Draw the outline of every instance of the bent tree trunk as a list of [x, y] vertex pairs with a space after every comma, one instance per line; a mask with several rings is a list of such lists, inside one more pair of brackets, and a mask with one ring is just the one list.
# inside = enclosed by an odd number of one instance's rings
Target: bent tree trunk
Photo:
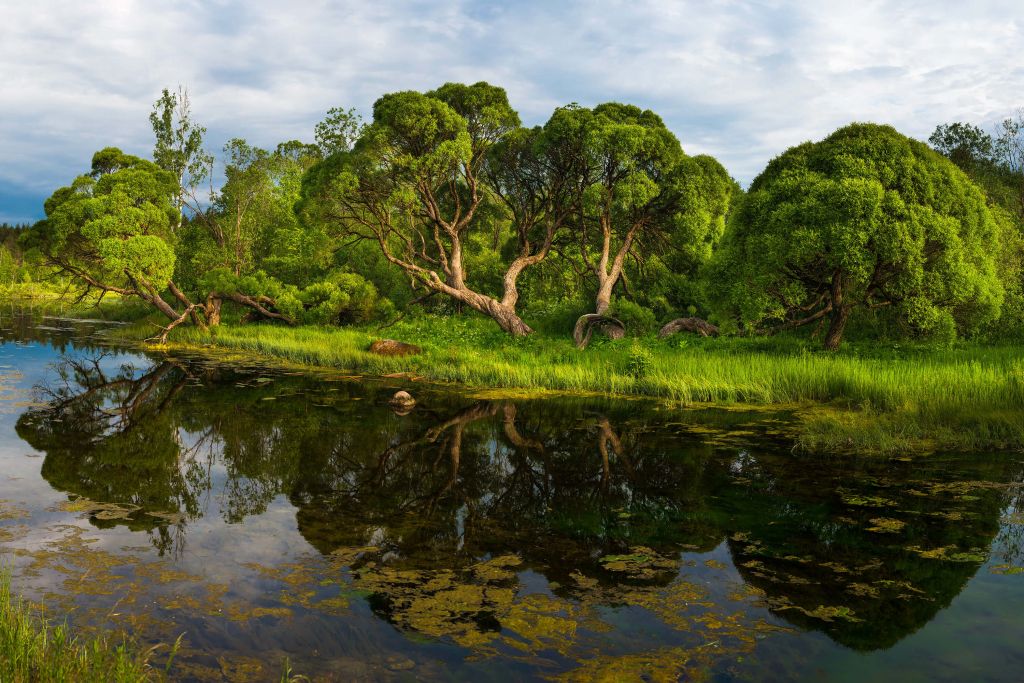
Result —
[[603, 279], [595, 300], [595, 313], [582, 315], [576, 322], [573, 332], [573, 340], [577, 347], [582, 349], [587, 347], [595, 330], [599, 331], [612, 339], [622, 339], [625, 335], [625, 326], [621, 321], [608, 315], [607, 312], [610, 306], [611, 292], [617, 278], [608, 277]]
[[658, 334], [659, 338], [664, 338], [672, 334], [683, 331], [697, 333], [704, 337], [719, 335], [719, 328], [716, 326], [698, 317], [677, 318], [662, 327]]
[[467, 288], [457, 290], [453, 289], [452, 297], [466, 304], [475, 310], [492, 318], [503, 331], [514, 336], [525, 336], [534, 332], [517, 314], [514, 306], [499, 301], [491, 297], [477, 293]]

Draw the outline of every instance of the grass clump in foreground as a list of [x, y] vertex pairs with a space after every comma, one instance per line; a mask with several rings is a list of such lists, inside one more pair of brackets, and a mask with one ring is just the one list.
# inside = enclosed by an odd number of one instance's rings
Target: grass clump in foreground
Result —
[[[1024, 359], [1019, 348], [970, 346], [934, 347], [887, 344], [847, 344], [840, 353], [819, 352], [812, 343], [794, 338], [749, 339], [676, 337], [661, 341], [652, 337], [600, 342], [578, 351], [569, 339], [540, 333], [521, 338], [508, 337], [482, 319], [422, 317], [383, 330], [259, 325], [225, 325], [208, 334], [185, 327], [171, 338], [185, 344], [207, 344], [279, 358], [303, 364], [339, 368], [376, 375], [404, 372], [432, 380], [473, 386], [651, 396], [683, 404], [704, 403], [786, 405], [802, 408], [799, 445], [811, 451], [862, 450], [889, 452], [947, 449], [1024, 449]], [[366, 352], [370, 341], [386, 336], [421, 345], [424, 354], [398, 358], [377, 356]]]
[[[8, 683], [132, 683], [165, 680], [166, 673], [155, 669], [148, 663], [156, 648], [137, 650], [126, 642], [115, 643], [106, 636], [97, 636], [89, 640], [73, 636], [65, 623], [53, 627], [22, 600], [12, 596], [9, 573], [0, 574], [0, 681]], [[168, 668], [177, 648], [176, 644], [168, 661]]]

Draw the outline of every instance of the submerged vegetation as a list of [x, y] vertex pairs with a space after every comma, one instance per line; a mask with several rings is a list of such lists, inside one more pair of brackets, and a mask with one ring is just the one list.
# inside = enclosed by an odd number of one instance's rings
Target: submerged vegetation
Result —
[[12, 595], [9, 572], [5, 570], [0, 573], [0, 680], [10, 683], [147, 683], [164, 679], [163, 672], [153, 668], [149, 661], [155, 650], [140, 649], [125, 641], [117, 642], [104, 634], [88, 639], [75, 636], [65, 624], [52, 625], [45, 618], [41, 609], [34, 608], [24, 601]]

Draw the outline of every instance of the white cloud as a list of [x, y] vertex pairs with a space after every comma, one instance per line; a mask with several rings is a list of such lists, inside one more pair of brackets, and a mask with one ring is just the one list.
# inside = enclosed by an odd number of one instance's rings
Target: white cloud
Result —
[[913, 136], [926, 137], [937, 123], [955, 120], [992, 121], [1023, 105], [1024, 67], [1019, 66], [1024, 38], [1018, 3], [875, 0], [815, 2], [662, 1], [546, 2], [295, 2], [287, 4], [265, 0], [182, 1], [108, 0], [98, 3], [45, 0], [28, 3], [6, 0], [0, 8], [0, 181], [9, 188], [0, 195], [0, 221], [31, 217], [8, 205], [13, 190], [41, 198], [85, 168], [94, 149], [113, 144], [144, 155], [151, 146], [147, 115], [161, 88], [186, 84], [192, 92], [194, 114], [209, 127], [211, 148], [236, 135], [267, 146], [288, 138], [310, 138], [313, 125], [330, 106], [354, 106], [367, 113], [376, 96], [395, 89], [427, 89], [448, 80], [487, 80], [505, 86], [527, 122], [542, 122], [554, 106], [574, 100], [587, 104], [613, 99], [633, 102], [659, 111], [690, 151], [715, 154], [739, 180], [749, 181], [771, 157], [801, 140], [819, 138], [852, 119], [886, 122]]

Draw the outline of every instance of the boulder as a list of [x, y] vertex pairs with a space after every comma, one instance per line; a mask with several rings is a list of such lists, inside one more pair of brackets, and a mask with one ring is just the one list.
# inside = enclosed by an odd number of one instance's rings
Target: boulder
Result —
[[372, 342], [369, 348], [369, 352], [377, 355], [388, 356], [399, 356], [416, 355], [421, 353], [422, 349], [418, 346], [391, 339], [382, 339]]
[[416, 400], [407, 391], [401, 390], [394, 394], [389, 402], [393, 410], [399, 415], [404, 415], [409, 413], [416, 404]]

